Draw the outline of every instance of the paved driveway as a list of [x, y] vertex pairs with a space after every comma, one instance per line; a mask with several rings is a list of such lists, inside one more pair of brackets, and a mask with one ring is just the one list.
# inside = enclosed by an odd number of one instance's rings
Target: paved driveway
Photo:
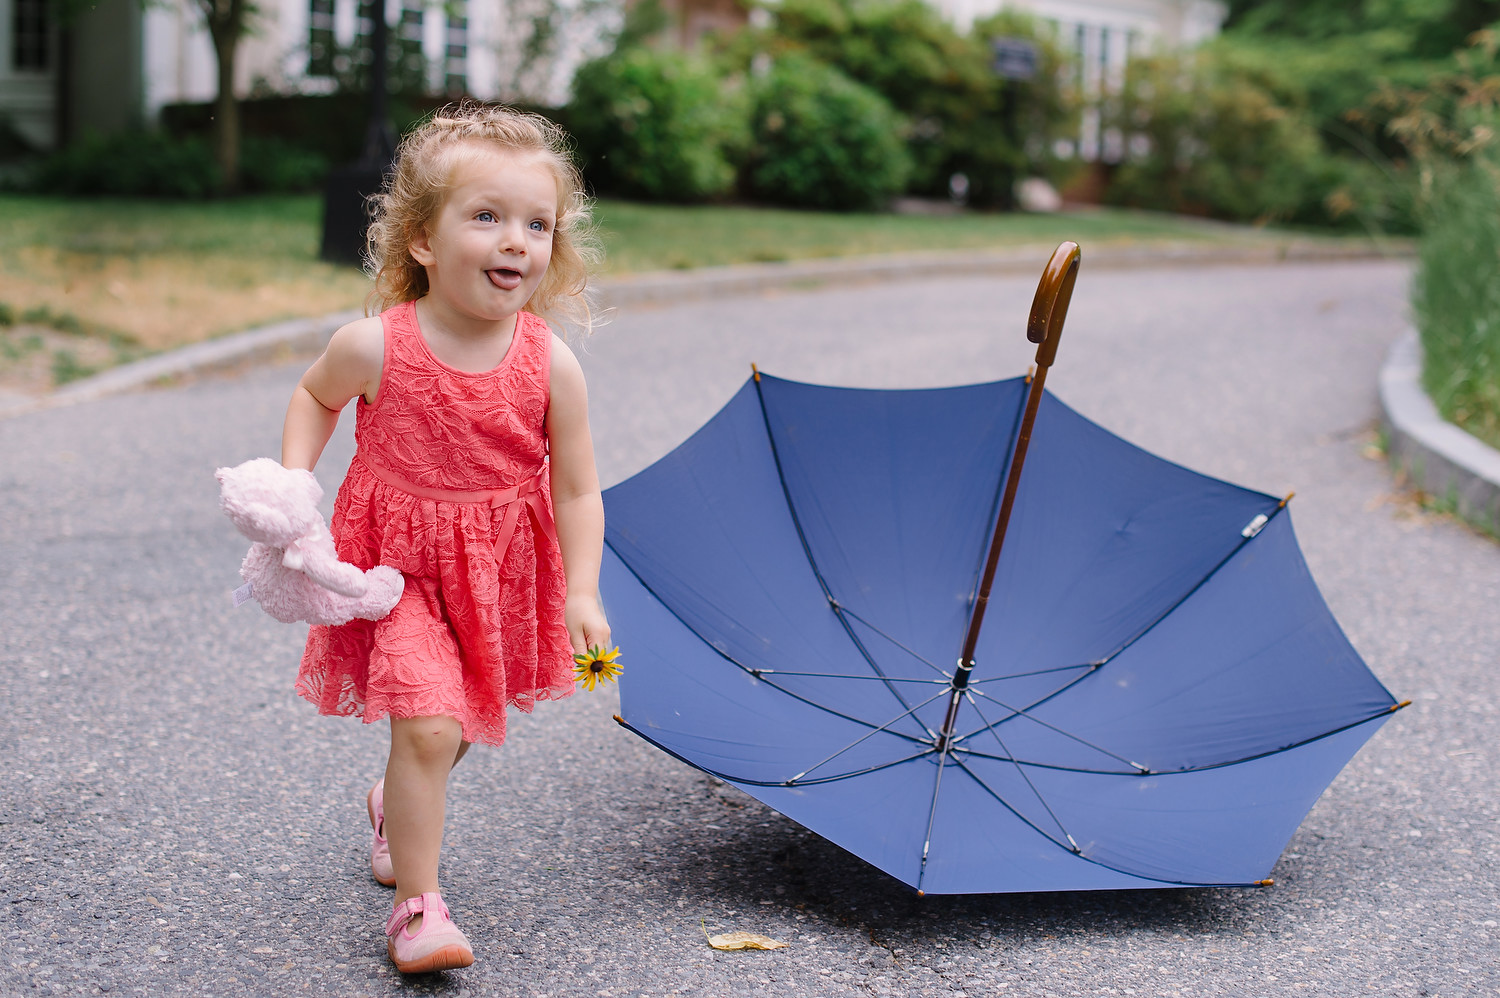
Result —
[[[318, 716], [289, 692], [303, 631], [228, 603], [243, 545], [216, 510], [213, 467], [277, 452], [281, 411], [301, 367], [294, 362], [0, 422], [0, 899], [0, 995], [40, 994], [652, 996], [1060, 995], [1488, 995], [1500, 990], [1500, 790], [1493, 739], [1500, 692], [1500, 546], [1395, 497], [1383, 463], [1371, 458], [1377, 366], [1403, 324], [1404, 266], [1384, 263], [1090, 272], [1087, 259], [1050, 387], [1075, 408], [1166, 457], [1268, 492], [1296, 491], [1293, 518], [1315, 576], [1355, 645], [1393, 692], [1416, 702], [1389, 722], [1312, 810], [1264, 889], [923, 898], [774, 813], [647, 746], [612, 723], [613, 691], [584, 694], [516, 719], [504, 749], [476, 751], [454, 774], [445, 867], [448, 899], [480, 955], [472, 969], [403, 983], [387, 966], [380, 931], [390, 896], [367, 877], [363, 793], [383, 766], [383, 730]], [[926, 386], [1013, 376], [1029, 361], [1021, 330], [1034, 282], [967, 278], [863, 285], [623, 312], [586, 348], [602, 473], [613, 483], [665, 452], [726, 400], [755, 363], [781, 376], [864, 386]], [[791, 944], [771, 953], [714, 953], [703, 931], [761, 931]], [[346, 425], [322, 465], [330, 495], [353, 444]]]

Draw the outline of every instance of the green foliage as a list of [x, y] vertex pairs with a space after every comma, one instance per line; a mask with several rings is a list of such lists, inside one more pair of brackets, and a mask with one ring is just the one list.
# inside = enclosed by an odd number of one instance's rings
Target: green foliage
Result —
[[[971, 201], [983, 204], [1007, 203], [1015, 174], [1050, 172], [1052, 140], [1071, 125], [1070, 97], [1061, 86], [1061, 52], [1037, 22], [1016, 14], [1001, 14], [977, 24], [969, 34], [961, 34], [929, 4], [919, 0], [785, 0], [774, 7], [771, 27], [744, 32], [730, 45], [729, 58], [744, 69], [761, 53], [777, 58], [797, 51], [834, 67], [884, 96], [911, 124], [906, 138], [914, 166], [909, 187], [920, 194], [945, 195], [951, 174], [963, 172], [971, 182]], [[1002, 35], [1032, 39], [1040, 46], [1037, 79], [1011, 88], [992, 71], [991, 38]], [[1006, 116], [1012, 115], [1018, 128], [1012, 129]]]
[[1439, 168], [1427, 203], [1412, 300], [1425, 355], [1423, 375], [1426, 389], [1444, 417], [1500, 448], [1500, 158], [1491, 155]]
[[72, 195], [144, 196], [183, 198], [204, 198], [219, 191], [223, 179], [208, 142], [195, 138], [176, 140], [160, 132], [134, 132], [106, 136], [88, 135], [40, 162], [30, 185], [39, 192]]
[[720, 77], [706, 59], [693, 54], [636, 47], [584, 64], [574, 78], [573, 97], [565, 112], [586, 175], [598, 190], [623, 196], [666, 201], [691, 202], [709, 200], [729, 194], [736, 178], [732, 161], [743, 147], [748, 133], [744, 94]]
[[1286, 220], [1319, 221], [1328, 218], [1322, 200], [1347, 174], [1325, 151], [1313, 123], [1305, 113], [1280, 103], [1263, 79], [1211, 51], [1194, 54], [1138, 58], [1129, 65], [1122, 95], [1106, 109], [1105, 122], [1130, 137], [1132, 155], [1117, 169], [1107, 194], [1114, 203], [1248, 221]]
[[296, 193], [320, 190], [330, 167], [328, 158], [318, 152], [302, 148], [278, 139], [257, 135], [246, 135], [241, 142], [241, 170], [243, 187], [246, 191], [268, 193]]
[[1297, 38], [1319, 45], [1337, 40], [1358, 39], [1369, 52], [1369, 45], [1395, 37], [1401, 38], [1401, 50], [1411, 57], [1441, 59], [1465, 43], [1469, 35], [1500, 19], [1500, 6], [1493, 0], [1229, 0], [1230, 15], [1225, 29], [1240, 35], [1256, 35], [1278, 39]]
[[[1114, 108], [1115, 122], [1161, 117], [1146, 132], [1154, 146], [1164, 133], [1187, 142], [1171, 146], [1180, 156], [1175, 166], [1155, 153], [1135, 157], [1120, 171], [1112, 198], [1120, 202], [1205, 211], [1231, 218], [1275, 217], [1320, 224], [1357, 222], [1381, 232], [1412, 232], [1417, 225], [1417, 209], [1405, 167], [1411, 152], [1396, 136], [1392, 120], [1401, 112], [1394, 102], [1370, 99], [1373, 93], [1421, 91], [1454, 68], [1453, 49], [1500, 15], [1497, 0], [1232, 0], [1225, 34], [1199, 51], [1194, 65], [1174, 70], [1206, 104], [1198, 113], [1155, 95], [1156, 82], [1145, 78], [1160, 67], [1136, 67], [1132, 107]], [[1260, 153], [1247, 141], [1235, 141], [1230, 131], [1241, 126], [1264, 147]], [[1216, 167], [1193, 154], [1206, 148], [1223, 161]], [[1321, 153], [1306, 139], [1309, 128], [1316, 137]], [[1168, 190], [1151, 192], [1152, 183], [1164, 184]]]
[[793, 206], [837, 210], [877, 209], [904, 188], [911, 165], [903, 141], [904, 122], [884, 98], [835, 69], [800, 54], [786, 55], [751, 86], [753, 142], [746, 169], [747, 191], [759, 200]]
[[[179, 138], [155, 131], [121, 133], [108, 136], [90, 135], [39, 162], [26, 185], [37, 192], [78, 196], [120, 196], [198, 199], [217, 195], [223, 191], [223, 178], [207, 140], [194, 136]], [[284, 193], [313, 190], [320, 186], [329, 166], [325, 157], [270, 138], [247, 135], [242, 144], [241, 165], [242, 189], [253, 192]]]
[[1500, 446], [1500, 62], [1496, 58], [1500, 37], [1484, 31], [1458, 57], [1453, 71], [1433, 77], [1420, 89], [1387, 87], [1371, 102], [1389, 116], [1389, 130], [1409, 157], [1414, 199], [1423, 230], [1412, 301], [1424, 347], [1424, 384], [1443, 416], [1494, 445]]

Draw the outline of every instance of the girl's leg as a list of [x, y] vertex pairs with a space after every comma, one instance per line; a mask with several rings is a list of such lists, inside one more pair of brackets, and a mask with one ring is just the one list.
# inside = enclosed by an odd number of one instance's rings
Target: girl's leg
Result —
[[[452, 717], [433, 716], [403, 719], [391, 718], [391, 749], [386, 772], [384, 795], [385, 828], [397, 883], [394, 904], [426, 892], [439, 890], [438, 869], [444, 822], [447, 778], [463, 747], [460, 723]], [[420, 915], [410, 925], [414, 933], [420, 926]]]
[[463, 758], [470, 748], [472, 743], [465, 741], [461, 741], [451, 765], [455, 766]]

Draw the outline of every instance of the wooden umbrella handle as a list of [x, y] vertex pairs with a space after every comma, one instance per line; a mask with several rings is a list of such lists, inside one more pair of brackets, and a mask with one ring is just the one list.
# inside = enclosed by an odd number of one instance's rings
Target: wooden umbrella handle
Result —
[[1078, 244], [1065, 240], [1055, 250], [1045, 269], [1036, 291], [1027, 325], [1027, 339], [1038, 345], [1036, 361], [1039, 368], [1050, 367], [1053, 362], [1080, 266], [1081, 254]]

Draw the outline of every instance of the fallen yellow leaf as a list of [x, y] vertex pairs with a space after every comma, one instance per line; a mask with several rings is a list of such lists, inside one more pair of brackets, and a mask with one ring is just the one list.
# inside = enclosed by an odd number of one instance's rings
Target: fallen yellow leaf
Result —
[[746, 932], [732, 932], [709, 937], [708, 941], [711, 947], [723, 951], [748, 949], [768, 950], [785, 948], [788, 944], [764, 936]]

